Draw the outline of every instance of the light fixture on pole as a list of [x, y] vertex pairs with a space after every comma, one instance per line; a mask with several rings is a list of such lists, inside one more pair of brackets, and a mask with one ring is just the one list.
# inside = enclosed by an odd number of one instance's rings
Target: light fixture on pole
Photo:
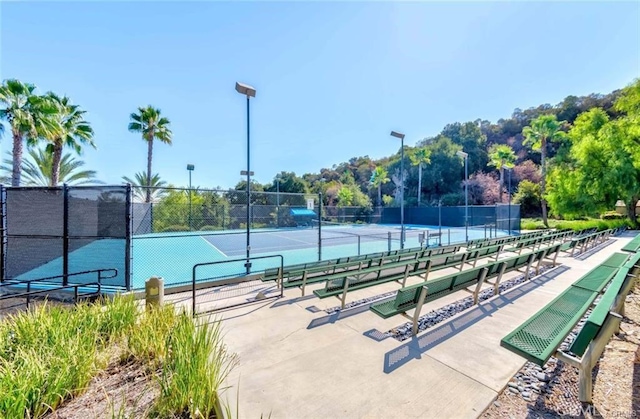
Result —
[[395, 131], [391, 131], [390, 136], [401, 139], [401, 189], [400, 193], [401, 199], [400, 203], [401, 205], [401, 231], [400, 248], [404, 249], [405, 236], [404, 219], [404, 139], [405, 135], [401, 133]]
[[467, 242], [469, 241], [468, 232], [468, 153], [461, 151], [457, 151], [456, 154], [460, 157], [464, 159], [465, 175], [465, 241]]
[[189, 229], [191, 232], [192, 228], [192, 172], [194, 169], [194, 165], [192, 164], [187, 164], [187, 168], [189, 175], [189, 187], [188, 191], [189, 197], [189, 215], [188, 219], [189, 223]]
[[250, 98], [256, 96], [256, 90], [251, 86], [237, 82], [236, 83], [235, 88], [238, 93], [246, 96], [247, 115], [247, 148], [246, 189], [246, 207], [247, 211], [246, 216], [246, 261], [245, 265], [247, 274], [249, 274], [251, 266], [250, 259], [250, 200], [251, 196], [250, 185], [251, 172], [250, 167]]

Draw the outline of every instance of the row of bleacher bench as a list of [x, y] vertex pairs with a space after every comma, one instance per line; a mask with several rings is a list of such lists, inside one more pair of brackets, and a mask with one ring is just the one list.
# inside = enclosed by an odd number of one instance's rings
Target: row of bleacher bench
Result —
[[[624, 311], [625, 298], [633, 286], [634, 281], [640, 276], [640, 233], [621, 249], [627, 253], [615, 253], [576, 281], [561, 294], [501, 340], [502, 346], [522, 356], [528, 360], [542, 366], [553, 356], [578, 368], [579, 372], [579, 400], [589, 404], [592, 399], [592, 371], [612, 335], [618, 330]], [[559, 349], [561, 345], [591, 307], [592, 309], [583, 326], [566, 352]]]
[[409, 276], [422, 276], [426, 281], [430, 272], [452, 267], [462, 271], [466, 265], [475, 268], [478, 261], [486, 257], [497, 260], [502, 252], [514, 252], [520, 254], [526, 249], [537, 249], [546, 244], [567, 239], [571, 232], [561, 232], [545, 231], [476, 242], [461, 252], [461, 246], [453, 246], [430, 248], [414, 248], [305, 264], [287, 266], [282, 269], [276, 268], [266, 271], [263, 280], [268, 281], [276, 280], [285, 288], [299, 287], [304, 296], [307, 284], [324, 283], [324, 288], [314, 290], [314, 294], [320, 298], [334, 296], [340, 298], [342, 308], [344, 308], [348, 292], [392, 281], [398, 282], [404, 287]]

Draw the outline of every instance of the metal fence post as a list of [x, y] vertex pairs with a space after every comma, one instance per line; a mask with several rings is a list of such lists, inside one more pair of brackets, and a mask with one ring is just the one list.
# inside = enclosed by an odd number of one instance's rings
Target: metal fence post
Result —
[[65, 184], [63, 184], [63, 286], [68, 285], [69, 263], [69, 213], [68, 186]]
[[131, 184], [126, 184], [126, 197], [125, 201], [126, 203], [125, 226], [125, 255], [124, 266], [125, 286], [128, 292], [131, 290], [131, 259], [132, 251], [131, 253], [132, 239], [131, 235], [132, 211], [132, 206], [131, 199], [132, 191]]
[[5, 241], [6, 233], [5, 226], [6, 228], [5, 219], [5, 189], [3, 185], [0, 185], [0, 282], [3, 282], [5, 277]]
[[322, 239], [321, 235], [322, 217], [322, 193], [319, 193], [318, 196], [319, 207], [318, 208], [318, 261], [322, 261]]

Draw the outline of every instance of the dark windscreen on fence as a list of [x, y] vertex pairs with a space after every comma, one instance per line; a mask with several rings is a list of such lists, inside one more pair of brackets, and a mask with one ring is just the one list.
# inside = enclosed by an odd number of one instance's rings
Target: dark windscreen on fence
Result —
[[[30, 280], [100, 269], [118, 269], [117, 277], [103, 281], [103, 285], [126, 287], [127, 283], [126, 273], [127, 213], [127, 188], [123, 186], [96, 186], [92, 187], [27, 188], [6, 188], [4, 207], [5, 211], [5, 242], [3, 279]], [[95, 282], [97, 277], [93, 275], [74, 276], [70, 282], [78, 283]], [[52, 282], [64, 283], [64, 279], [60, 277]]]

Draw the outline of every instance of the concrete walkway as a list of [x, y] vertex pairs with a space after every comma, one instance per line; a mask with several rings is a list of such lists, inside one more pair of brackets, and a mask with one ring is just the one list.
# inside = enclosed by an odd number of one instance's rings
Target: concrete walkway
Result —
[[[232, 387], [225, 395], [235, 416], [242, 418], [272, 417], [279, 418], [471, 418], [480, 415], [526, 361], [522, 358], [499, 346], [500, 339], [545, 305], [577, 279], [630, 240], [630, 234], [610, 240], [585, 259], [558, 257], [561, 265], [532, 280], [484, 302], [403, 342], [390, 338], [379, 340], [376, 336], [406, 322], [405, 318], [382, 319], [364, 307], [328, 316], [324, 309], [339, 305], [337, 298], [320, 300], [311, 294], [301, 298], [299, 289], [287, 290], [284, 298], [260, 302], [215, 314], [222, 319], [227, 348], [238, 355], [239, 363], [227, 382]], [[395, 290], [399, 284], [387, 284], [366, 291], [349, 294], [348, 301]], [[469, 295], [461, 292], [423, 306], [423, 314]], [[448, 273], [440, 270], [433, 277]]]

